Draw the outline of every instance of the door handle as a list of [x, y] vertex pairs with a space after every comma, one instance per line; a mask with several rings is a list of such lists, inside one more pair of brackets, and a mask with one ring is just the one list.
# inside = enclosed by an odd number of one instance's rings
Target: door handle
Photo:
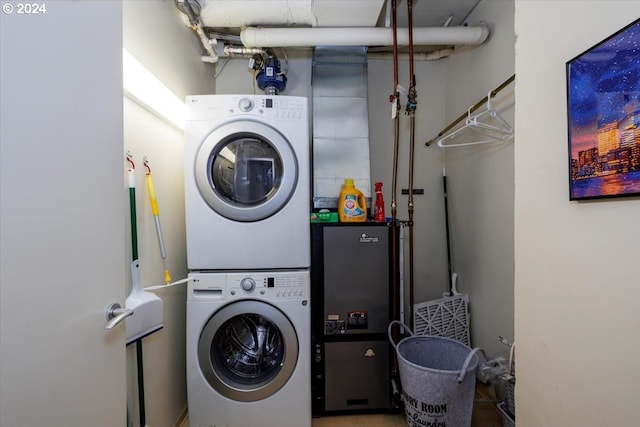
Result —
[[106, 309], [106, 319], [105, 330], [111, 330], [126, 318], [134, 314], [134, 309], [125, 309], [121, 307], [119, 303], [113, 303]]

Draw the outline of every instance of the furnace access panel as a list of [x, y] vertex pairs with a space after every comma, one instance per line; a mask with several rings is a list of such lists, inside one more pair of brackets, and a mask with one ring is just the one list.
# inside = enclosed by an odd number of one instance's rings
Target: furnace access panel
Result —
[[311, 268], [312, 284], [311, 310], [312, 314], [312, 362], [313, 414], [320, 415], [328, 413], [384, 410], [390, 408], [390, 346], [387, 335], [387, 328], [390, 321], [390, 226], [385, 223], [367, 223], [353, 224], [312, 224], [312, 263]]

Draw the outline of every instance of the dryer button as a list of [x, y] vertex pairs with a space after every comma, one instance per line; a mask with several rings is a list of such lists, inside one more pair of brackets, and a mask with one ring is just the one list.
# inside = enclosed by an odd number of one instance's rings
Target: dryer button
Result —
[[241, 100], [240, 98], [238, 105], [241, 111], [246, 112], [250, 111], [253, 109], [254, 105], [253, 101], [251, 99], [247, 98], [242, 98]]

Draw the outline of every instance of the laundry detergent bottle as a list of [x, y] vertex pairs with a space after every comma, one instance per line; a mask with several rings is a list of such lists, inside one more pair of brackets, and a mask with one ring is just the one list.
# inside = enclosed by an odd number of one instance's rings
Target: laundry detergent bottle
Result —
[[363, 193], [355, 187], [353, 179], [347, 178], [340, 193], [338, 204], [338, 212], [340, 222], [365, 222], [367, 218], [367, 213], [366, 200]]

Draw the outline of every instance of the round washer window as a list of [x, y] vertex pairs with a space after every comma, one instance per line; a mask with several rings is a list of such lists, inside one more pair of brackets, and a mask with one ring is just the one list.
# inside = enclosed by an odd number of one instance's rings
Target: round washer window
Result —
[[267, 317], [253, 313], [239, 315], [227, 320], [215, 333], [211, 347], [211, 359], [218, 373], [229, 381], [244, 384], [250, 384], [263, 383], [275, 377], [282, 367], [285, 353], [285, 347], [282, 335], [276, 325]]
[[248, 402], [260, 400], [270, 396], [282, 388], [293, 374], [298, 359], [299, 345], [294, 326], [286, 315], [276, 307], [266, 302], [255, 300], [242, 300], [224, 306], [209, 319], [202, 331], [198, 345], [198, 359], [200, 368], [206, 380], [218, 393], [232, 400]]

